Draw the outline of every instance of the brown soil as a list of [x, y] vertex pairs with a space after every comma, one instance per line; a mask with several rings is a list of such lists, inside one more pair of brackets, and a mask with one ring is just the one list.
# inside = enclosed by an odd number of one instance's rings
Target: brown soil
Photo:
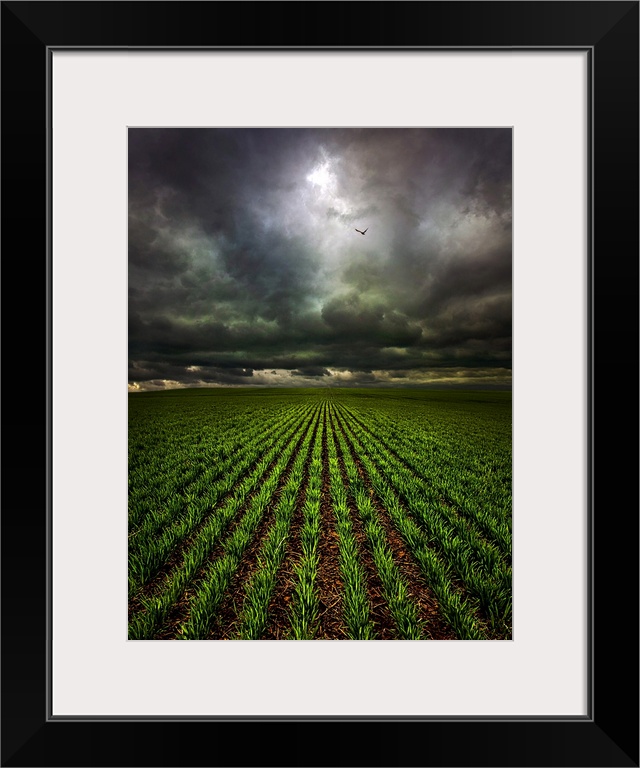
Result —
[[[348, 504], [354, 537], [359, 547], [359, 558], [366, 576], [367, 592], [376, 639], [388, 640], [395, 639], [399, 637], [395, 623], [384, 595], [384, 588], [376, 568], [370, 548], [357, 507], [350, 493], [348, 499]], [[341, 448], [336, 440], [336, 446], [341, 476], [345, 487], [349, 488], [349, 482], [344, 464], [344, 460]], [[337, 428], [332, 419], [332, 426], [334, 430]]]
[[276, 585], [269, 606], [269, 621], [260, 639], [278, 640], [287, 638], [289, 630], [290, 620], [289, 616], [290, 606], [295, 587], [295, 566], [299, 563], [301, 556], [300, 532], [303, 522], [303, 512], [309, 480], [309, 469], [320, 420], [315, 423], [305, 462], [304, 473], [300, 491], [293, 514], [289, 532], [289, 536], [282, 563], [276, 575]]
[[[450, 510], [453, 515], [462, 522], [467, 529], [479, 540], [498, 550], [503, 561], [510, 567], [512, 560], [510, 555], [501, 551], [499, 545], [489, 537], [486, 536], [474, 523], [472, 515], [465, 510], [460, 508], [458, 504], [446, 495], [441, 493], [437, 499]], [[433, 487], [433, 483], [430, 478], [418, 473], [418, 471], [402, 456], [390, 446], [384, 445], [387, 452], [409, 472], [419, 480], [428, 484]], [[376, 437], [369, 427], [359, 418], [350, 412], [350, 418], [357, 424], [360, 429], [374, 439], [376, 439]]]
[[[225, 598], [218, 612], [218, 616], [225, 612], [226, 621], [223, 625], [225, 634], [230, 633], [236, 619], [235, 600], [240, 593], [235, 586], [242, 583], [242, 577], [246, 578], [256, 558], [261, 543], [266, 535], [282, 490], [287, 481], [290, 468], [294, 461], [304, 437], [301, 435], [283, 472], [280, 477], [273, 497], [258, 525], [253, 538], [227, 591], [229, 598]], [[211, 564], [221, 557], [226, 543], [233, 535], [237, 527], [241, 522], [252, 501], [259, 489], [254, 489], [225, 530], [225, 535], [218, 540], [202, 567], [198, 570], [180, 599], [173, 607], [162, 628], [156, 635], [156, 639], [171, 639], [176, 637], [179, 627], [187, 620], [190, 601], [198, 591], [200, 582], [205, 576]], [[279, 457], [276, 456], [269, 465], [265, 473], [266, 476], [274, 469]]]
[[[129, 622], [133, 615], [142, 609], [141, 599], [162, 593], [166, 581], [175, 569], [179, 568], [183, 565], [184, 557], [216, 511], [222, 508], [227, 502], [236, 493], [237, 489], [253, 470], [253, 466], [240, 475], [232, 488], [221, 496], [213, 507], [207, 512], [196, 526], [169, 554], [164, 563], [154, 577], [147, 582], [136, 595], [129, 599]], [[231, 531], [231, 526], [235, 526], [247, 507], [248, 501], [237, 512], [234, 518], [227, 527], [227, 532]], [[270, 463], [265, 473], [269, 473], [276, 463], [277, 457]], [[269, 447], [256, 458], [256, 464], [262, 459], [269, 449]], [[254, 489], [249, 499], [256, 493]]]
[[[395, 563], [405, 581], [424, 627], [426, 640], [454, 640], [456, 636], [441, 614], [437, 600], [423, 572], [397, 529], [382, 500], [377, 495], [365, 464], [360, 460], [352, 432], [342, 410], [335, 410], [325, 401], [321, 416], [315, 422], [282, 563], [277, 572], [276, 584], [269, 608], [269, 621], [261, 639], [280, 640], [290, 638], [290, 615], [296, 580], [295, 568], [300, 563], [302, 552], [300, 539], [313, 445], [321, 428], [322, 464], [320, 510], [319, 561], [316, 583], [319, 602], [319, 617], [316, 640], [347, 639], [342, 602], [343, 585], [340, 568], [339, 541], [331, 494], [328, 443], [333, 438], [329, 431], [339, 433], [344, 438], [347, 454], [337, 440], [338, 463], [342, 480], [348, 491], [349, 482], [345, 462], [348, 457], [353, 463], [373, 505]], [[310, 421], [304, 433], [298, 437], [291, 455], [279, 479], [275, 493], [266, 509], [229, 585], [213, 623], [209, 639], [237, 639], [238, 621], [246, 586], [259, 565], [260, 551], [272, 525], [277, 505], [310, 426]], [[366, 587], [376, 638], [384, 640], [398, 639], [399, 635], [384, 594], [383, 587], [355, 500], [348, 493], [348, 505], [353, 534], [359, 550], [359, 557], [366, 579]], [[255, 488], [229, 523], [203, 564], [172, 609], [163, 626], [155, 635], [155, 639], [175, 639], [182, 624], [188, 619], [190, 603], [211, 564], [223, 555], [225, 545], [240, 523], [257, 492]], [[129, 617], [142, 608], [139, 598], [160, 593], [172, 572], [183, 564], [185, 555], [213, 513], [233, 495], [247, 472], [202, 520], [197, 527], [171, 554], [159, 572], [129, 603]], [[458, 578], [452, 580], [452, 587], [461, 594], [467, 594], [464, 585]], [[375, 440], [375, 435], [355, 416], [356, 426]], [[391, 449], [390, 453], [412, 472], [412, 468]], [[275, 456], [265, 474], [272, 471], [279, 459]], [[483, 626], [485, 617], [478, 616]]]
[[338, 534], [335, 528], [335, 518], [333, 513], [328, 466], [327, 419], [327, 406], [325, 405], [323, 417], [322, 458], [322, 486], [320, 510], [321, 518], [319, 549], [320, 555], [317, 582], [319, 591], [320, 621], [318, 639], [348, 639], [344, 629], [342, 601], [342, 589], [343, 585], [340, 571], [339, 560]]
[[[450, 576], [450, 582], [452, 589], [462, 597], [466, 599], [469, 595], [464, 581], [454, 572]], [[433, 604], [437, 606], [437, 599], [431, 590], [425, 574], [422, 571], [417, 563], [413, 563], [416, 567], [419, 579], [419, 583], [430, 593], [433, 600]], [[480, 628], [490, 637], [488, 617], [478, 608], [474, 614]], [[453, 632], [442, 616], [440, 616], [441, 626], [444, 631]], [[413, 517], [406, 508], [403, 500], [399, 497], [399, 504], [408, 518]], [[437, 547], [433, 547], [429, 546], [439, 557], [443, 556], [441, 550]], [[376, 502], [383, 510], [385, 505], [377, 498]], [[442, 637], [434, 637], [434, 639], [451, 639]], [[454, 635], [452, 639], [457, 637]], [[344, 426], [341, 425], [344, 431]]]
[[339, 427], [349, 446], [351, 455], [359, 475], [369, 494], [372, 503], [377, 513], [379, 523], [385, 532], [387, 542], [392, 552], [393, 559], [409, 588], [409, 595], [417, 607], [419, 619], [424, 622], [428, 639], [441, 640], [457, 639], [455, 634], [441, 615], [437, 600], [426, 580], [419, 566], [413, 558], [409, 549], [399, 533], [395, 528], [383, 504], [374, 491], [372, 482], [365, 469], [355, 452], [353, 444], [348, 438], [343, 425], [339, 422]]

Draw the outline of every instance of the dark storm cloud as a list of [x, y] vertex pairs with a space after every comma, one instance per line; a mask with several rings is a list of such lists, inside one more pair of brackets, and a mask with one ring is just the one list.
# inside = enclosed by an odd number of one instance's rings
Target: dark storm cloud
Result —
[[367, 342], [373, 339], [377, 342], [376, 346], [384, 347], [411, 346], [421, 338], [421, 327], [411, 323], [406, 316], [386, 306], [382, 302], [366, 304], [356, 292], [331, 298], [322, 308], [321, 315], [326, 324], [332, 329], [334, 339], [341, 339], [350, 343]]
[[[503, 129], [129, 129], [129, 335], [130, 381], [140, 388], [226, 384], [354, 383], [370, 384], [430, 381], [440, 371], [458, 370], [470, 381], [499, 370], [502, 384], [510, 385], [511, 347], [511, 131]], [[368, 228], [365, 237], [354, 230]]]

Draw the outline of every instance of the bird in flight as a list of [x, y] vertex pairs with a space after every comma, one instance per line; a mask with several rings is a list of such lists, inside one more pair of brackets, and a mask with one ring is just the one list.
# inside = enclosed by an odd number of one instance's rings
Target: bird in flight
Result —
[[355, 231], [359, 232], [360, 234], [364, 235], [368, 229], [368, 226], [364, 231], [358, 230], [360, 229], [355, 228]]

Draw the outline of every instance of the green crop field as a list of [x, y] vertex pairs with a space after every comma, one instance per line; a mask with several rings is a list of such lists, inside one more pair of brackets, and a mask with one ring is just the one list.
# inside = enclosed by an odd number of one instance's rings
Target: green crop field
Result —
[[129, 394], [128, 633], [129, 639], [371, 639], [454, 640], [511, 639], [512, 633], [512, 407], [510, 391], [474, 392], [397, 389], [222, 389], [210, 388]]

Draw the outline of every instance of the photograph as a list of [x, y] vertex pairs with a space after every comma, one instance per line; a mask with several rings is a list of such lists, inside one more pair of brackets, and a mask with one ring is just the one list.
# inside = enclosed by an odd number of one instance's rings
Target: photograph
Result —
[[508, 127], [173, 128], [128, 128], [128, 636], [129, 640], [512, 640], [512, 129]]
[[0, 766], [10, 768], [417, 766], [424, 768], [639, 768], [638, 623], [628, 608], [638, 604], [638, 526], [637, 453], [620, 447], [626, 424], [638, 417], [634, 395], [638, 349], [638, 133], [640, 0], [315, 3], [2, 1], [4, 284], [28, 311], [4, 335], [6, 402], [19, 418], [5, 420], [3, 648]]

